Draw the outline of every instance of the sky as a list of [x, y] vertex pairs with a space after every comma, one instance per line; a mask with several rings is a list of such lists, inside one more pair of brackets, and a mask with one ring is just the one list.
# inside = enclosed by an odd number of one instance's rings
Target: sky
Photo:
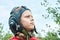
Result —
[[[3, 25], [4, 30], [5, 34], [9, 29], [10, 31], [8, 22], [10, 14], [10, 13], [13, 8], [18, 6], [22, 6], [22, 5], [27, 7], [27, 8], [31, 9], [33, 15], [35, 20], [35, 24], [37, 31], [43, 35], [45, 33], [41, 32], [42, 29], [47, 30], [44, 32], [47, 32], [52, 29], [55, 29], [53, 28], [58, 26], [54, 21], [52, 18], [51, 20], [52, 14], [50, 15], [51, 17], [50, 18], [45, 20], [42, 16], [43, 13], [46, 17], [47, 15], [46, 8], [43, 6], [41, 6], [41, 2], [43, 2], [43, 0], [0, 0], [0, 23], [4, 24]], [[50, 6], [50, 4], [52, 8], [52, 6], [55, 7], [55, 4], [56, 0], [49, 0], [47, 1], [51, 3], [47, 6]], [[52, 26], [50, 30], [47, 26], [46, 28], [46, 24], [48, 24]], [[53, 4], [53, 2], [54, 2], [54, 3]], [[54, 25], [54, 26], [53, 27], [53, 25]]]

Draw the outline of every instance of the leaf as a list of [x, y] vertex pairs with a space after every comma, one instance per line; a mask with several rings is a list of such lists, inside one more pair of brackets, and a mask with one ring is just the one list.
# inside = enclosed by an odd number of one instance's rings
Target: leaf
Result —
[[60, 0], [57, 0], [58, 3], [60, 3]]

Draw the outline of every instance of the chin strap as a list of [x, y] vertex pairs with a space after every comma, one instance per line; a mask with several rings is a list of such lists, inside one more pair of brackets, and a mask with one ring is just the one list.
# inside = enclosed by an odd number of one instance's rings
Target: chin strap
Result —
[[31, 40], [29, 39], [33, 36], [33, 32], [28, 32], [24, 29], [23, 28], [22, 33], [26, 36], [27, 40]]

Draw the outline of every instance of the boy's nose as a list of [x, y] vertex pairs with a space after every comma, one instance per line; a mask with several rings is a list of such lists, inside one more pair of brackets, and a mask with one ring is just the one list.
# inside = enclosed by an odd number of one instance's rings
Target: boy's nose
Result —
[[34, 21], [33, 17], [32, 19], [31, 17], [31, 21]]

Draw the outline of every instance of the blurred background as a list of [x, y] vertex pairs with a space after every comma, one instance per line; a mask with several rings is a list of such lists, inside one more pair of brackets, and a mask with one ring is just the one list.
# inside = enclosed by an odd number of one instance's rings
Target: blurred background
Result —
[[60, 0], [0, 0], [0, 40], [7, 40], [13, 35], [9, 28], [8, 20], [9, 20], [11, 10], [15, 7], [19, 6], [23, 6], [22, 5], [27, 7], [27, 8], [31, 9], [31, 11], [33, 15], [35, 21], [35, 25], [37, 30], [39, 34], [37, 35], [38, 34], [34, 34], [41, 39], [39, 40], [60, 40]]

